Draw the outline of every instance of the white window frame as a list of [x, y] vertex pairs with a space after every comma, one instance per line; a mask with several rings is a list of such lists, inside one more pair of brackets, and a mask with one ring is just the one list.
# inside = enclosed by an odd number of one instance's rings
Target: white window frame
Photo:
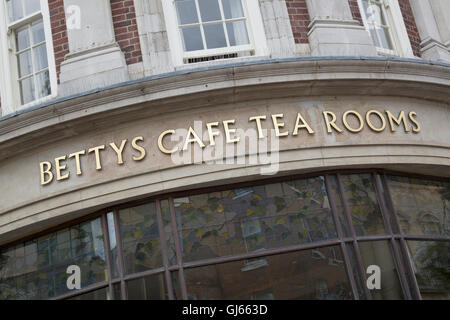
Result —
[[[9, 22], [6, 4], [6, 0], [0, 0], [2, 2], [0, 5], [0, 67], [5, 71], [0, 73], [0, 93], [2, 100], [2, 112], [4, 115], [13, 112], [17, 110], [24, 109], [51, 99], [57, 96], [57, 80], [50, 18], [48, 4], [48, 0], [40, 0], [41, 10], [20, 19], [12, 23]], [[26, 104], [22, 104], [21, 102], [17, 62], [17, 58], [15, 52], [15, 30], [38, 19], [42, 19], [44, 27], [48, 66], [51, 90], [51, 94], [46, 97], [38, 98]]]
[[[390, 56], [394, 56], [414, 58], [414, 55], [401, 11], [398, 0], [379, 0], [382, 4], [382, 9], [385, 15], [389, 29], [389, 33], [391, 37], [394, 48], [393, 50], [377, 47], [376, 48], [379, 55]], [[358, 5], [364, 25], [371, 38], [372, 38], [363, 5], [362, 0], [358, 0]]]
[[175, 0], [162, 0], [163, 9], [169, 43], [173, 64], [176, 66], [186, 65], [185, 61], [190, 58], [196, 58], [221, 55], [226, 55], [235, 53], [253, 51], [255, 56], [264, 56], [268, 54], [268, 50], [265, 32], [258, 0], [242, 0], [242, 4], [246, 20], [248, 36], [250, 44], [237, 46], [220, 48], [199, 50], [188, 52], [184, 51], [182, 36], [179, 26], [175, 4]]

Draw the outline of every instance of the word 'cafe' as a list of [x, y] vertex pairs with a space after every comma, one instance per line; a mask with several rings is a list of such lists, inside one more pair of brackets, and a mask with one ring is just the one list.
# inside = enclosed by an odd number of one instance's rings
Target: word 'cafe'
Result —
[[[387, 109], [384, 113], [376, 110], [368, 110], [364, 116], [353, 110], [347, 110], [341, 117], [342, 126], [337, 123], [338, 117], [334, 112], [326, 111], [322, 113], [327, 134], [342, 133], [346, 130], [351, 133], [360, 133], [366, 125], [371, 130], [378, 133], [385, 131], [388, 126], [391, 132], [396, 132], [397, 127], [403, 126], [405, 132], [420, 133], [421, 127], [416, 118], [417, 114], [413, 111], [406, 113], [402, 110], [397, 116]], [[96, 170], [102, 170], [101, 153], [107, 150], [105, 145], [100, 145], [55, 158], [54, 162], [46, 161], [40, 163], [41, 185], [46, 185], [52, 182], [55, 176], [57, 181], [64, 180], [70, 178], [70, 173], [65, 162], [69, 160], [75, 161], [76, 175], [82, 175], [81, 157], [91, 155], [95, 158]], [[276, 137], [297, 136], [303, 128], [310, 136], [316, 131], [301, 113], [297, 113], [293, 128], [289, 130], [288, 121], [283, 114], [262, 115], [249, 117], [249, 123], [253, 123], [260, 139], [265, 139], [263, 127], [264, 123], [270, 122], [275, 133]], [[165, 154], [170, 154], [181, 151], [186, 151], [191, 143], [195, 143], [202, 148], [206, 147], [205, 143], [191, 125], [188, 130], [181, 149], [180, 146], [168, 147], [169, 136], [175, 133], [175, 129], [170, 129], [163, 132], [158, 136], [157, 144], [160, 151]], [[238, 143], [241, 139], [236, 133], [236, 119], [220, 121], [205, 123], [209, 139], [207, 141], [211, 147], [215, 145], [215, 138], [223, 133], [227, 143]], [[138, 136], [131, 139], [131, 147], [134, 153], [132, 161], [140, 161], [145, 158], [147, 151], [143, 145], [144, 137]], [[114, 141], [108, 144], [116, 156], [118, 165], [124, 165], [123, 154], [128, 140], [124, 138], [118, 146]], [[223, 132], [218, 130], [222, 126]]]

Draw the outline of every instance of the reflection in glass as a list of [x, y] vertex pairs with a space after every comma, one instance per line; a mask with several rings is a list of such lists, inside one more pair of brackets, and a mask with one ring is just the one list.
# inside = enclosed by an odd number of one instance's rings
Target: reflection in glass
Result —
[[30, 38], [29, 33], [28, 26], [27, 26], [17, 29], [16, 34], [16, 51], [21, 51], [25, 49], [30, 47]]
[[173, 289], [174, 299], [177, 300], [182, 300], [181, 288], [180, 283], [179, 276], [179, 272], [177, 271], [173, 271], [175, 272], [171, 272], [171, 277]]
[[126, 285], [127, 287], [127, 294], [128, 300], [168, 300], [168, 294], [166, 286], [164, 276], [164, 272], [159, 274], [153, 275], [142, 278], [137, 279], [128, 281]]
[[244, 20], [240, 20], [242, 21], [228, 22], [226, 24], [228, 33], [229, 41], [231, 46], [235, 46], [249, 44], [248, 34], [247, 31], [246, 24]]
[[225, 19], [231, 19], [244, 17], [244, 14], [241, 2], [241, 0], [222, 0], [222, 4], [224, 13]]
[[156, 207], [154, 202], [148, 204], [132, 208], [119, 210], [119, 223], [125, 269], [126, 274], [144, 271], [162, 266], [161, 247], [156, 212]]
[[175, 243], [172, 230], [171, 218], [170, 214], [169, 201], [167, 200], [160, 201], [161, 210], [161, 214], [163, 225], [167, 249], [167, 254], [169, 265], [173, 265], [177, 263], [176, 251], [175, 247]]
[[335, 175], [328, 175], [327, 178], [329, 182], [330, 190], [327, 191], [332, 194], [337, 212], [337, 216], [339, 220], [339, 222], [342, 228], [344, 238], [345, 237], [349, 237], [352, 235], [351, 234], [348, 222], [346, 218], [345, 213], [344, 207], [342, 203], [342, 200], [340, 192], [339, 193], [338, 181]]
[[376, 47], [392, 50], [394, 49], [389, 32], [389, 27], [386, 20], [385, 13], [383, 9], [383, 4], [378, 1], [372, 0], [362, 0], [363, 5], [364, 9], [363, 13], [365, 16], [369, 31], [370, 31], [372, 39]]
[[344, 192], [348, 203], [353, 225], [357, 236], [377, 235], [386, 233], [383, 222], [383, 220], [375, 191], [374, 185], [370, 174], [355, 174], [353, 175], [342, 175], [341, 178], [344, 185]]
[[[346, 243], [345, 245], [349, 257], [349, 261], [351, 268], [351, 270], [347, 270], [348, 273], [352, 273], [357, 289], [359, 297], [360, 300], [364, 300], [367, 299], [365, 292], [364, 287], [366, 284], [362, 281], [358, 267], [358, 262], [356, 256], [356, 251], [353, 243]], [[366, 275], [364, 275], [365, 279]]]
[[35, 45], [45, 41], [45, 35], [43, 21], [41, 20], [38, 21], [32, 24], [32, 29], [33, 45]]
[[[248, 45], [250, 41], [249, 40], [244, 12], [242, 5], [241, 0], [197, 0], [198, 8], [195, 0], [185, 0], [183, 1], [175, 1], [178, 18], [178, 23], [182, 37], [184, 49], [186, 52], [198, 50], [222, 48], [233, 46]], [[199, 11], [201, 19], [197, 16]]]
[[111, 262], [111, 266], [112, 278], [118, 277], [119, 275], [119, 264], [120, 262], [118, 256], [118, 251], [116, 233], [116, 228], [114, 220], [114, 213], [110, 211], [107, 215], [107, 222], [109, 238], [110, 258]]
[[391, 196], [400, 225], [402, 232], [408, 234], [425, 235], [429, 234], [438, 235], [450, 235], [450, 222], [448, 217], [450, 213], [450, 183], [404, 177], [392, 176], [388, 176], [388, 181], [390, 188]]
[[416, 241], [408, 241], [409, 252], [411, 261], [422, 298], [428, 300], [450, 300], [450, 265], [449, 260], [450, 246], [450, 242]]
[[121, 289], [121, 285], [120, 283], [117, 283], [113, 284], [113, 299], [116, 300], [122, 300]]
[[184, 270], [189, 299], [234, 299], [239, 300], [258, 299], [317, 299], [322, 300], [351, 299], [352, 295], [345, 271], [343, 260], [339, 247], [329, 247], [272, 256], [256, 258], [251, 260], [240, 261]]
[[185, 51], [189, 51], [202, 50], [203, 48], [203, 42], [201, 34], [200, 27], [198, 26], [195, 26], [191, 27], [185, 27], [181, 29], [183, 36], [183, 41], [184, 49]]
[[20, 81], [20, 88], [22, 104], [25, 104], [30, 102], [34, 100], [35, 99], [34, 84], [34, 79], [35, 78], [31, 77]]
[[66, 270], [69, 265], [78, 265], [81, 270], [81, 288], [106, 280], [107, 274], [103, 236], [100, 219], [95, 219], [28, 242], [0, 250], [0, 300], [7, 299], [46, 299], [67, 293], [69, 291], [66, 284], [67, 276]]
[[218, 0], [198, 0], [198, 4], [200, 9], [201, 17], [203, 22], [214, 21], [221, 20], [221, 15]]
[[178, 225], [179, 234], [184, 261], [189, 261], [238, 254], [279, 247], [332, 239], [337, 238], [326, 192], [323, 176], [314, 178], [225, 191], [174, 199]]
[[198, 23], [198, 18], [197, 11], [195, 3], [195, 0], [181, 0], [175, 2], [178, 18], [179, 24], [182, 25], [187, 24]]
[[[388, 241], [376, 241], [372, 242], [359, 242], [360, 253], [364, 267], [366, 271], [368, 266], [373, 265], [379, 266], [381, 270], [381, 289], [375, 289], [371, 290], [372, 299], [381, 300], [396, 300], [403, 299], [403, 295], [402, 290], [398, 276], [397, 268], [393, 259], [392, 254], [391, 247]], [[367, 274], [363, 276], [366, 278]]]
[[25, 7], [26, 15], [29, 15], [36, 12], [40, 11], [40, 0], [25, 0]]
[[6, 0], [9, 21], [10, 23], [18, 20], [24, 17], [22, 5], [22, 0]]
[[28, 50], [19, 54], [18, 55], [18, 59], [19, 77], [23, 77], [32, 73], [33, 71], [32, 59], [30, 50]]
[[218, 48], [227, 46], [225, 35], [222, 22], [218, 24], [208, 24], [203, 26], [207, 48], [210, 49]]
[[38, 93], [40, 98], [43, 97], [47, 96], [51, 94], [51, 90], [49, 74], [48, 70], [37, 74], [37, 80], [39, 88], [39, 89]]
[[108, 293], [108, 288], [104, 288], [97, 290], [93, 291], [80, 295], [73, 297], [67, 300], [110, 300], [108, 296], [109, 292]]
[[48, 67], [48, 61], [47, 56], [46, 45], [44, 44], [39, 46], [38, 46], [33, 49], [34, 58], [35, 66], [35, 72], [37, 72], [43, 69]]

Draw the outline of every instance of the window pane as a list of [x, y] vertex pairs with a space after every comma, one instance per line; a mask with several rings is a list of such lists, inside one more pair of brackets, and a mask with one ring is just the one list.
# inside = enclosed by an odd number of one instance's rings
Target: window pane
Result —
[[253, 259], [184, 270], [189, 299], [222, 299], [249, 300], [310, 299], [331, 300], [352, 298], [351, 290], [347, 278], [343, 261], [339, 247], [329, 247]]
[[222, 20], [219, 5], [218, 0], [198, 0], [201, 16], [203, 22], [211, 21]]
[[[381, 289], [375, 289], [371, 290], [372, 299], [381, 300], [394, 300], [403, 299], [403, 295], [401, 286], [398, 277], [397, 269], [392, 256], [390, 244], [386, 241], [377, 241], [373, 242], [359, 242], [359, 247], [362, 260], [364, 267], [366, 271], [368, 266], [373, 265], [379, 266], [381, 270]], [[367, 278], [367, 274], [363, 277]]]
[[231, 46], [235, 46], [249, 44], [249, 42], [247, 30], [245, 21], [236, 21], [234, 22], [230, 22], [226, 23], [228, 34], [230, 45]]
[[204, 48], [201, 34], [200, 27], [198, 26], [193, 26], [195, 27], [190, 27], [182, 28], [184, 50], [186, 51], [190, 51], [201, 50]]
[[386, 49], [392, 50], [393, 48], [388, 29], [383, 27], [378, 29], [378, 33], [382, 42], [382, 47]]
[[450, 223], [448, 217], [450, 213], [450, 183], [404, 177], [392, 176], [388, 176], [388, 181], [390, 188], [391, 196], [400, 225], [401, 231], [407, 234], [425, 235], [429, 234], [438, 235], [450, 235]]
[[173, 289], [174, 299], [177, 300], [182, 300], [181, 287], [179, 279], [179, 272], [177, 271], [173, 271], [175, 272], [171, 272], [171, 277]]
[[373, 28], [381, 27], [382, 23], [382, 19], [381, 17], [382, 13], [382, 9], [380, 4], [376, 4], [372, 2], [365, 8], [365, 10], [368, 24]]
[[384, 48], [392, 50], [394, 48], [393, 47], [389, 32], [389, 27], [385, 18], [385, 16], [383, 13], [381, 16], [381, 21], [382, 27], [379, 28], [378, 31]]
[[226, 19], [230, 19], [235, 18], [244, 17], [244, 14], [241, 2], [241, 0], [222, 0], [223, 9], [224, 13]]
[[74, 297], [69, 299], [70, 300], [110, 300], [108, 299], [109, 291], [108, 293], [108, 288], [104, 288], [97, 290], [93, 291], [80, 295]]
[[207, 48], [210, 49], [216, 48], [227, 47], [227, 45], [222, 22], [218, 24], [208, 24], [203, 26]]
[[38, 21], [32, 24], [33, 42], [33, 44], [37, 44], [41, 42], [45, 41], [45, 35], [43, 21], [41, 20], [42, 21]]
[[22, 0], [7, 0], [8, 15], [9, 21], [9, 22], [13, 22], [20, 19], [24, 17], [23, 12], [22, 4]]
[[175, 208], [184, 260], [189, 261], [243, 253], [298, 244], [307, 243], [336, 238], [336, 234], [333, 222], [323, 177], [314, 178], [247, 188], [230, 190], [175, 199]]
[[47, 71], [45, 71], [40, 73], [36, 76], [37, 78], [38, 86], [38, 90], [39, 98], [45, 97], [51, 94], [51, 87], [50, 83], [49, 72]]
[[20, 90], [21, 94], [22, 104], [25, 104], [35, 100], [34, 78], [32, 77], [25, 79], [20, 81]]
[[352, 220], [355, 230], [357, 236], [374, 235], [385, 234], [386, 232], [383, 223], [383, 221], [371, 175], [369, 174], [362, 174], [358, 175], [343, 175], [341, 176], [344, 186], [345, 194], [349, 207]]
[[127, 274], [145, 271], [162, 266], [161, 247], [157, 220], [155, 203], [152, 203], [119, 211], [119, 221], [125, 268]]
[[165, 282], [164, 275], [162, 272], [161, 274], [153, 275], [133, 280], [127, 282], [127, 294], [128, 300], [168, 300], [168, 295]]
[[82, 288], [92, 284], [106, 280], [106, 271], [107, 273], [104, 239], [100, 218], [87, 222], [81, 224], [70, 228], [71, 238], [72, 243], [71, 245], [72, 251], [71, 256], [71, 260], [81, 268], [82, 280]]
[[28, 50], [18, 55], [19, 71], [19, 77], [22, 77], [32, 73], [32, 63], [31, 52], [32, 51]]
[[36, 12], [40, 11], [40, 0], [25, 0], [26, 15], [29, 15]]
[[121, 285], [120, 283], [117, 283], [113, 284], [113, 290], [114, 300], [122, 300], [121, 289]]
[[34, 58], [35, 66], [35, 72], [37, 72], [48, 67], [48, 61], [47, 56], [46, 45], [44, 44], [33, 49]]
[[410, 252], [413, 267], [422, 298], [422, 299], [433, 300], [450, 300], [450, 265], [449, 261], [450, 243], [446, 242], [418, 241], [408, 241], [408, 245]]
[[376, 29], [371, 27], [370, 30], [371, 37], [373, 42], [376, 47], [381, 47], [381, 45], [378, 38]]
[[81, 271], [81, 289], [95, 283], [106, 280], [106, 269], [105, 254], [100, 219], [96, 219], [82, 224], [53, 233], [14, 247], [3, 249], [0, 253], [0, 299], [48, 299], [69, 292], [67, 285], [68, 274], [66, 272], [68, 266], [73, 265], [79, 266]]
[[21, 51], [29, 47], [30, 47], [30, 41], [29, 30], [28, 26], [26, 26], [21, 28], [16, 31], [16, 51]]
[[176, 1], [175, 4], [176, 6], [179, 23], [181, 25], [186, 24], [197, 23], [199, 22], [195, 2], [194, 0], [182, 0], [180, 1]]
[[[348, 273], [352, 273], [357, 289], [359, 297], [359, 299], [363, 300], [367, 299], [365, 292], [364, 287], [367, 284], [362, 282], [360, 274], [358, 267], [358, 262], [356, 256], [356, 251], [353, 243], [346, 243], [345, 245], [349, 258], [349, 262], [352, 270]], [[365, 274], [363, 278], [367, 278]]]

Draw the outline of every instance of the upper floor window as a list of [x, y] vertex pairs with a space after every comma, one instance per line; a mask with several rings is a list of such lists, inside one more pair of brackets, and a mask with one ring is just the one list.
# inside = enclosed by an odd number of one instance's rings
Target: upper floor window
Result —
[[363, 22], [365, 27], [370, 34], [374, 44], [379, 54], [391, 56], [413, 56], [412, 50], [400, 8], [397, 0], [358, 0], [359, 5]]
[[10, 96], [9, 103], [15, 106], [26, 105], [50, 96], [55, 89], [56, 76], [53, 58], [51, 39], [51, 33], [48, 12], [47, 1], [41, 0], [4, 0], [3, 12], [6, 22], [0, 29], [2, 32], [2, 41], [5, 47], [0, 54], [4, 68], [8, 71], [11, 88], [7, 88], [6, 91], [10, 91]]
[[171, 50], [176, 64], [189, 63], [252, 55], [262, 55], [265, 51], [264, 47], [265, 39], [264, 30], [257, 0], [170, 0], [163, 1]]

